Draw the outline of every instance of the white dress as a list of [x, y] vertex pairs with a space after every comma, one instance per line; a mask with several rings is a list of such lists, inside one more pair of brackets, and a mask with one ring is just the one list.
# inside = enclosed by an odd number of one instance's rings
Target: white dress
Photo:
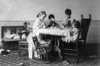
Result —
[[[38, 30], [39, 29], [43, 27], [43, 23], [40, 19], [36, 18], [38, 19], [34, 22], [33, 27], [33, 32], [30, 33], [27, 38], [28, 46], [28, 55], [29, 59], [33, 59], [33, 53], [36, 54], [34, 53], [36, 50], [36, 48], [33, 41], [33, 37], [37, 36], [36, 35], [36, 33]], [[35, 54], [34, 57], [36, 56]]]

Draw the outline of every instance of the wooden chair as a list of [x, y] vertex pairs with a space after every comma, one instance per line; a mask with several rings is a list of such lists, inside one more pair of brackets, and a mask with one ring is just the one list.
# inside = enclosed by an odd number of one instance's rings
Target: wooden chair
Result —
[[83, 54], [85, 58], [86, 56], [86, 51], [85, 53], [86, 49], [86, 41], [89, 28], [91, 21], [91, 15], [90, 13], [89, 18], [84, 18], [82, 14], [81, 17], [81, 22], [80, 31], [79, 44], [80, 44], [83, 51]]
[[19, 56], [27, 54], [26, 55], [28, 54], [28, 43], [26, 39], [27, 38], [23, 39], [22, 36], [24, 33], [26, 37], [27, 37], [30, 32], [30, 31], [27, 25], [30, 23], [25, 22], [24, 25], [23, 29], [22, 27], [20, 31], [19, 30], [20, 39], [18, 45], [19, 52]]
[[63, 55], [65, 59], [66, 57], [66, 60], [72, 63], [77, 63], [79, 59], [80, 54], [79, 56], [80, 52], [83, 52], [81, 50], [82, 48], [84, 53], [85, 52], [85, 48], [87, 35], [89, 27], [91, 20], [91, 15], [89, 15], [89, 18], [83, 18], [83, 15], [81, 15], [81, 22], [79, 32], [79, 34], [76, 41], [74, 42], [66, 43], [68, 44], [64, 43], [63, 49], [64, 47], [63, 51]]
[[[33, 40], [34, 44], [35, 43], [37, 54], [41, 57], [37, 59], [39, 59], [48, 60], [46, 61], [50, 60], [48, 58], [48, 54], [47, 54], [50, 50], [51, 47], [50, 46], [52, 40], [52, 36], [51, 39], [48, 41], [40, 40], [39, 41], [37, 37], [34, 37]], [[45, 38], [48, 40], [46, 36]], [[40, 36], [40, 38], [41, 38], [41, 37]]]
[[17, 43], [20, 44], [18, 46], [19, 56], [28, 55], [28, 42], [25, 40], [21, 40]]

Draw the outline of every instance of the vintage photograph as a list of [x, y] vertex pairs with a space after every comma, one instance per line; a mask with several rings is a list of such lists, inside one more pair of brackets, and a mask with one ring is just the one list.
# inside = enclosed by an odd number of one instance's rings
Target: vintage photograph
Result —
[[100, 0], [0, 0], [0, 47], [0, 66], [100, 66], [100, 26], [99, 28], [100, 22]]

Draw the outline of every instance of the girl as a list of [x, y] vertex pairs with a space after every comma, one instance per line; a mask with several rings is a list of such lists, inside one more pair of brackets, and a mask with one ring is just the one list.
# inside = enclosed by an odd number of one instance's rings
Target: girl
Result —
[[74, 21], [72, 25], [72, 27], [70, 33], [70, 42], [72, 42], [76, 40], [78, 36], [79, 32], [80, 25], [79, 21]]
[[58, 25], [59, 24], [55, 22], [55, 16], [52, 14], [51, 13], [48, 17], [49, 21], [49, 24], [45, 27], [48, 28], [56, 28], [54, 27], [59, 28], [61, 29], [62, 28]]
[[71, 24], [73, 25], [69, 28], [69, 39], [68, 37], [62, 38], [62, 40], [69, 43], [69, 42], [73, 42], [76, 41], [77, 37], [78, 37], [80, 25], [79, 21], [75, 21]]
[[66, 28], [71, 27], [74, 20], [71, 16], [72, 13], [70, 9], [66, 9], [65, 12], [66, 18], [62, 25], [62, 28]]
[[34, 53], [34, 57], [37, 58], [36, 48], [32, 38], [36, 36], [36, 31], [37, 33], [38, 29], [45, 27], [45, 25], [44, 20], [46, 16], [46, 12], [44, 11], [40, 11], [42, 12], [38, 13], [37, 18], [33, 25], [33, 30], [29, 35], [27, 39], [28, 45], [28, 53], [29, 57], [28, 55], [29, 59], [32, 59], [33, 57], [33, 55]]

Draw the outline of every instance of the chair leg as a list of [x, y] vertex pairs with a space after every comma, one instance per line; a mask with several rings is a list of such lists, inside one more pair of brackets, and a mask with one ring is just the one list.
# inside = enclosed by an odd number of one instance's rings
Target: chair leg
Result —
[[42, 55], [45, 57], [48, 62], [48, 55], [46, 54]]
[[84, 42], [83, 52], [84, 50], [84, 57], [86, 60], [87, 55], [86, 50], [86, 44]]
[[48, 55], [46, 49], [44, 49], [45, 53], [44, 55], [47, 61], [48, 61]]
[[21, 49], [19, 49], [18, 52], [19, 56], [21, 56]]
[[56, 48], [57, 53], [58, 51], [59, 59], [62, 60], [61, 51], [59, 47], [60, 43], [59, 42], [59, 38], [57, 42], [58, 46]]

